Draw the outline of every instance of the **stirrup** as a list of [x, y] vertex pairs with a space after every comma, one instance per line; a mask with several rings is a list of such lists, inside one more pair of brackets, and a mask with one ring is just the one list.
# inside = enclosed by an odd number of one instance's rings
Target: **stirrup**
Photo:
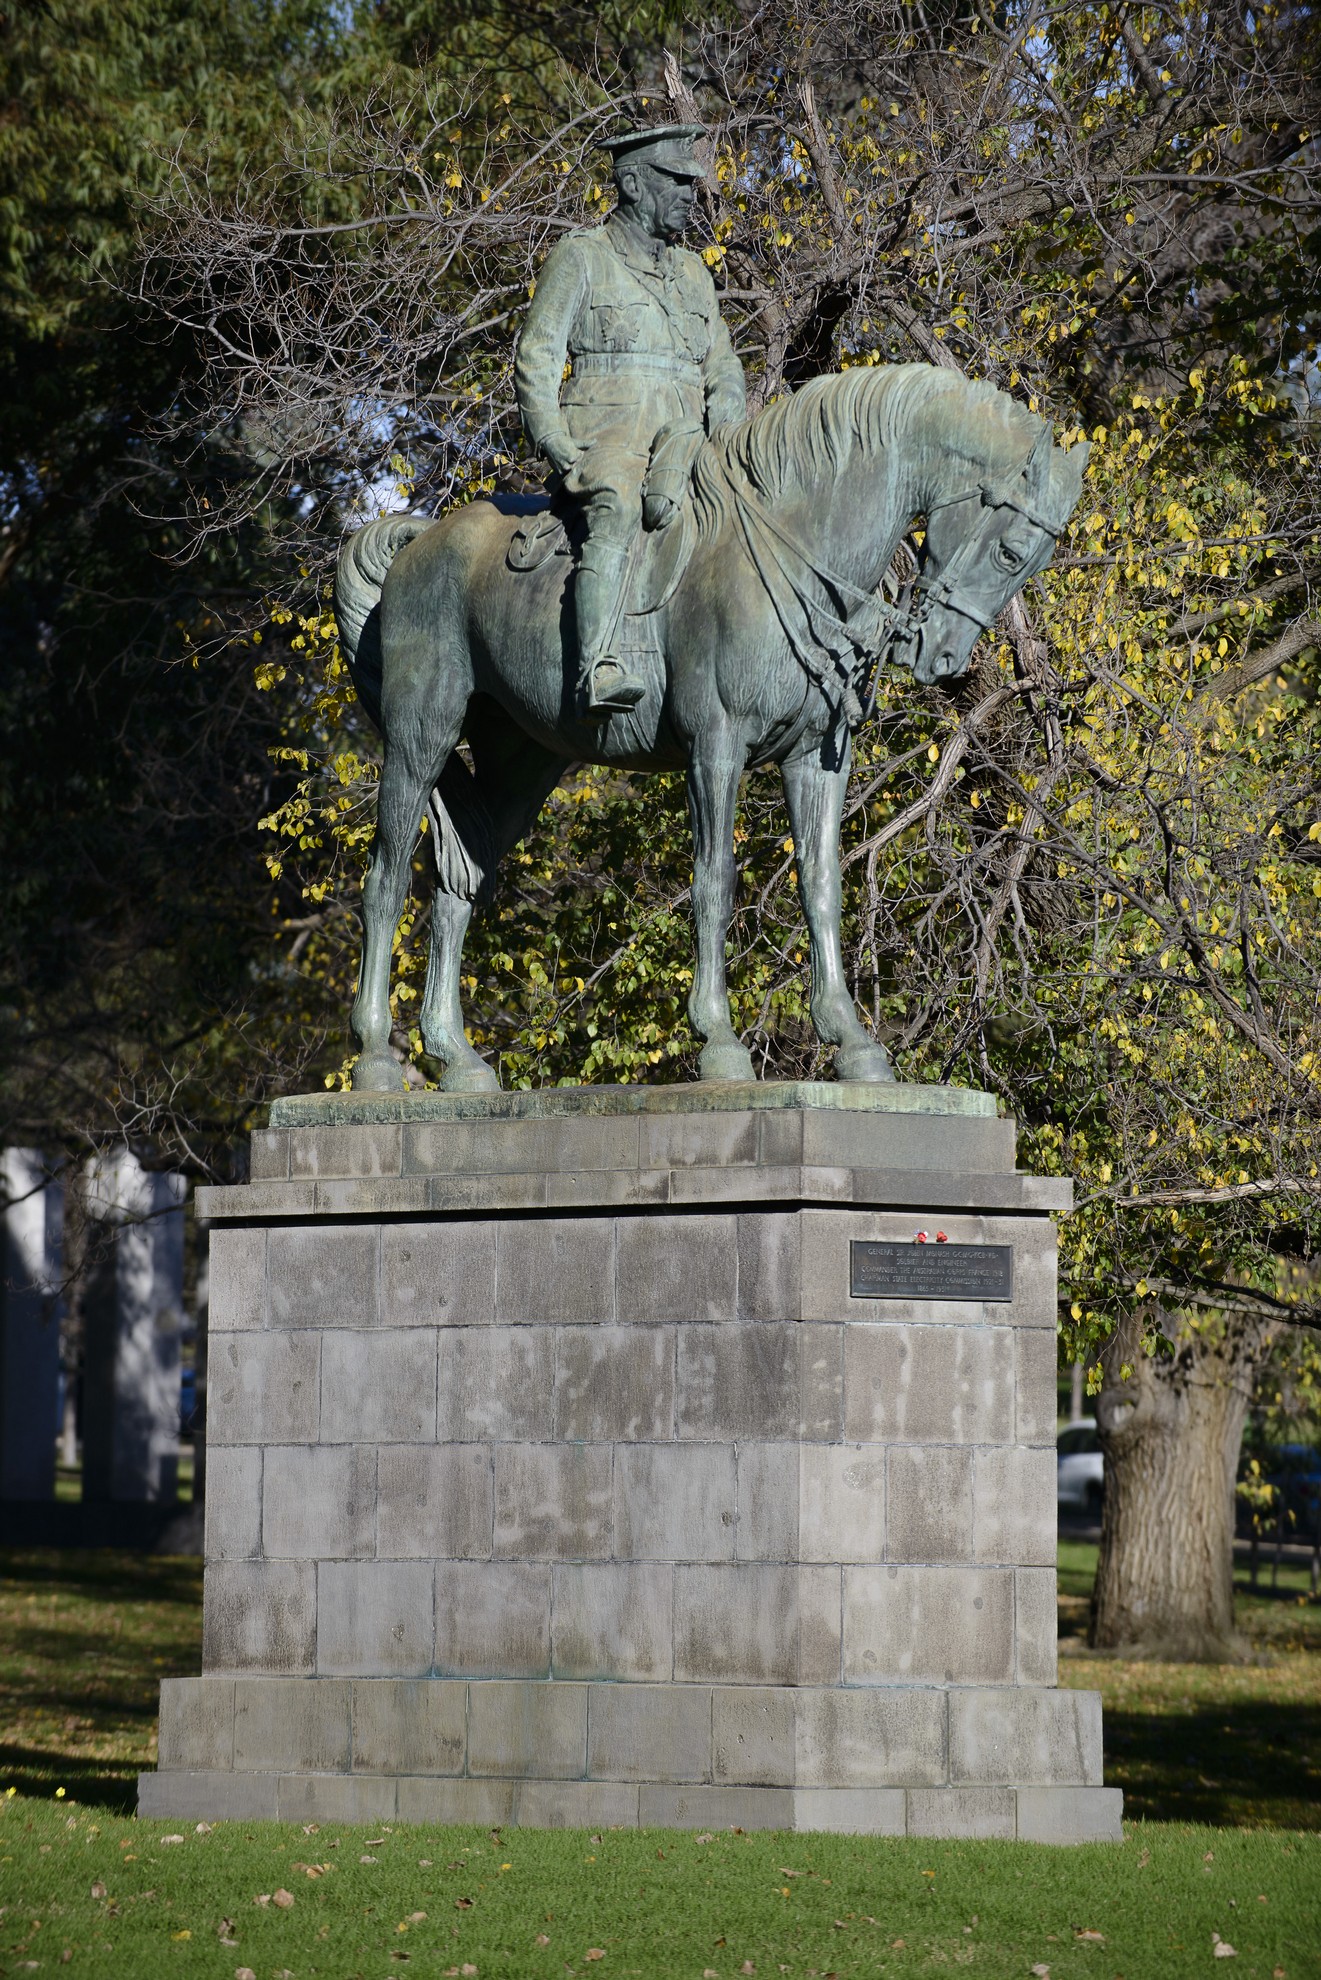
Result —
[[646, 684], [627, 672], [620, 662], [611, 658], [602, 658], [588, 670], [584, 683], [587, 713], [609, 715], [616, 712], [627, 713], [645, 697]]

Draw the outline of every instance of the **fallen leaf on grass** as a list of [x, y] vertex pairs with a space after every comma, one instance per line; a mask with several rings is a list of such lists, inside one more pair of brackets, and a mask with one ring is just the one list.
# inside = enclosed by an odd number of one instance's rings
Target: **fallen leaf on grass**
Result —
[[590, 1962], [598, 1961], [606, 1957], [605, 1949], [597, 1948], [590, 1948], [585, 1951], [584, 1958]]
[[271, 1903], [271, 1894], [260, 1894], [254, 1898], [253, 1903], [259, 1906], [266, 1906]]
[[221, 1943], [227, 1946], [231, 1946], [237, 1943], [235, 1936], [235, 1922], [227, 1917], [222, 1919], [221, 1923], [218, 1929], [218, 1936]]
[[1077, 1941], [1101, 1944], [1105, 1944], [1105, 1935], [1095, 1930], [1083, 1928], [1075, 1928], [1074, 1936]]
[[1212, 1932], [1213, 1957], [1218, 1958], [1237, 1957], [1237, 1951], [1233, 1946], [1219, 1937], [1218, 1933]]
[[415, 1924], [425, 1921], [428, 1914], [424, 1911], [416, 1911], [409, 1915], [409, 1922]]
[[93, 1899], [102, 1899], [106, 1897], [107, 1893], [107, 1887], [102, 1883], [98, 1881], [93, 1884], [91, 1888], [90, 1894]]
[[185, 1837], [181, 1834], [170, 1834], [160, 1838], [160, 1846], [179, 1844], [184, 1843]]
[[1050, 1968], [1048, 1964], [1038, 1963], [1032, 1966], [1030, 1970], [1036, 1980], [1049, 1980]]
[[534, 1943], [540, 1947], [544, 1947], [550, 1943], [549, 1936], [543, 1933], [539, 1933], [536, 1937]]
[[293, 1907], [295, 1900], [293, 1896], [288, 1890], [282, 1888], [276, 1890], [272, 1896], [272, 1902], [278, 1907], [285, 1910]]
[[698, 1835], [695, 1839], [696, 1843], [700, 1845], [707, 1844], [714, 1840], [713, 1833], [707, 1832]]
[[213, 1825], [203, 1821], [197, 1824], [195, 1828], [195, 1833], [201, 1835], [212, 1833]]
[[468, 1909], [473, 1907], [474, 1901], [471, 1897], [462, 1896], [454, 1900], [455, 1908], [462, 1909]]
[[244, 1966], [235, 1969], [234, 1980], [257, 1980], [254, 1971], [249, 1967]]
[[190, 1929], [185, 1928], [171, 1935], [172, 1940], [176, 1942], [191, 1940], [192, 1934]]
[[366, 1839], [366, 1845], [369, 1849], [383, 1845], [386, 1839], [382, 1838]]
[[742, 1965], [740, 1970], [743, 1975], [750, 1975], [756, 1972], [755, 1964], [750, 1960], [746, 1960]]
[[377, 1862], [377, 1858], [369, 1854], [364, 1854], [359, 1857], [360, 1864], [373, 1864]]

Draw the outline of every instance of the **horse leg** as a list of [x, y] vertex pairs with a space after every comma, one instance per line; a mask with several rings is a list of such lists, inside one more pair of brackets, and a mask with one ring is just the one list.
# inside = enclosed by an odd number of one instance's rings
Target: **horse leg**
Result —
[[[463, 948], [475, 898], [489, 896], [501, 856], [525, 834], [563, 770], [565, 763], [503, 720], [472, 724], [473, 774], [455, 757], [446, 765], [432, 806], [439, 874], [432, 910], [430, 954], [419, 1022], [426, 1051], [446, 1064], [441, 1086], [446, 1091], [498, 1090], [499, 1078], [467, 1041], [460, 991]], [[446, 857], [461, 845], [462, 858]]]
[[392, 1025], [389, 996], [393, 943], [408, 888], [410, 866], [428, 796], [458, 738], [470, 684], [458, 672], [438, 671], [433, 647], [425, 653], [404, 657], [389, 682], [383, 722], [385, 752], [378, 797], [378, 814], [368, 875], [364, 883], [362, 910], [364, 937], [358, 989], [350, 1021], [362, 1050], [351, 1075], [354, 1091], [399, 1091], [404, 1083], [399, 1065], [389, 1048]]
[[687, 773], [687, 790], [693, 837], [693, 873], [692, 898], [696, 940], [696, 968], [687, 1010], [694, 1031], [705, 1041], [698, 1065], [701, 1080], [749, 1080], [755, 1076], [751, 1056], [732, 1027], [726, 979], [725, 944], [733, 908], [736, 873], [733, 852], [733, 833], [737, 790], [744, 760], [731, 735], [724, 735], [715, 748], [696, 748]]
[[799, 756], [780, 765], [796, 856], [800, 899], [809, 934], [811, 966], [810, 1011], [820, 1043], [837, 1047], [835, 1067], [837, 1079], [876, 1082], [892, 1081], [893, 1074], [886, 1052], [862, 1026], [845, 982], [840, 938], [841, 922], [840, 828], [849, 771], [848, 751], [838, 769], [827, 769], [817, 754]]

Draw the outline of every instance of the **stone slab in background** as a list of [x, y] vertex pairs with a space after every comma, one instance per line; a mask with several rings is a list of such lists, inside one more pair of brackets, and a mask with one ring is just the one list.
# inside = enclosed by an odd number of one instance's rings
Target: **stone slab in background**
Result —
[[[1046, 1211], [1067, 1201], [1067, 1186], [1015, 1173], [1012, 1132], [987, 1096], [940, 1089], [733, 1086], [479, 1096], [312, 1096], [279, 1104], [254, 1144], [252, 1184], [204, 1193], [212, 1228], [211, 1439], [203, 1677], [162, 1688], [161, 1772], [143, 1778], [144, 1813], [277, 1812], [282, 1818], [812, 1827], [873, 1833], [1118, 1835], [1118, 1801], [1101, 1788], [1100, 1711], [1093, 1696], [1054, 1690], [1055, 1232]], [[1014, 1279], [1004, 1298], [855, 1297], [849, 1262], [856, 1241], [912, 1244], [927, 1239], [1011, 1248]]]

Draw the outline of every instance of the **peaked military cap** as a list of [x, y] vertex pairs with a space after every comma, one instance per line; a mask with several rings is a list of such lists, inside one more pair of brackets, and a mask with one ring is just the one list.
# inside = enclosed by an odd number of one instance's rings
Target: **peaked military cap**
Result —
[[705, 127], [695, 124], [677, 123], [637, 129], [603, 140], [601, 148], [609, 153], [616, 169], [626, 160], [650, 164], [674, 176], [692, 179], [705, 178], [705, 170], [696, 160], [692, 148], [694, 141], [706, 135]]

